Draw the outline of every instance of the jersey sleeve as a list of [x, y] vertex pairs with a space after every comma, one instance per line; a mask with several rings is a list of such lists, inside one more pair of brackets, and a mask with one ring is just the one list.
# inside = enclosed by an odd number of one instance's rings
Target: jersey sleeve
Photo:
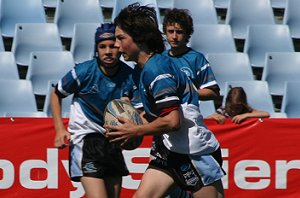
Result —
[[179, 98], [177, 94], [177, 85], [175, 76], [174, 76], [171, 72], [165, 71], [158, 74], [158, 75], [148, 71], [145, 82], [146, 86], [146, 89], [150, 94], [153, 99], [156, 106], [156, 110], [159, 116], [162, 116], [167, 114], [171, 111], [179, 107], [180, 106], [180, 102]]
[[206, 60], [204, 56], [198, 56], [198, 58], [196, 60], [196, 66], [197, 64], [196, 71], [196, 81], [198, 82], [196, 86], [199, 89], [207, 88], [212, 89], [219, 89], [216, 79], [208, 61]]
[[86, 72], [82, 66], [81, 64], [77, 65], [71, 70], [59, 81], [57, 85], [56, 92], [60, 93], [61, 98], [62, 97], [66, 97], [78, 91], [81, 83], [84, 79], [85, 73]]

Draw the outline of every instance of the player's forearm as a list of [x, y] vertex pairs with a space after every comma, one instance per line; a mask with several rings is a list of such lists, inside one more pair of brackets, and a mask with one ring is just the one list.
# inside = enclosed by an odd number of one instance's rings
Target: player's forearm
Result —
[[65, 128], [64, 127], [62, 120], [61, 111], [61, 99], [54, 93], [56, 92], [52, 92], [51, 95], [51, 108], [53, 119], [54, 124], [55, 126], [55, 130], [57, 131], [59, 131]]
[[175, 110], [164, 116], [165, 117], [160, 117], [151, 122], [141, 125], [139, 125], [138, 135], [144, 136], [149, 135], [157, 135], [174, 131], [178, 130], [180, 128], [181, 122], [180, 112], [177, 110]]
[[198, 93], [200, 100], [213, 100], [219, 97], [220, 95], [219, 91], [210, 89], [203, 88], [205, 89], [198, 89]]

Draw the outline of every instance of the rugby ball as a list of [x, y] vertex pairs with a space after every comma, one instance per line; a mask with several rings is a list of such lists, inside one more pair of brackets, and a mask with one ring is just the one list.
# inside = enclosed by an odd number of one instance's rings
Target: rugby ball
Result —
[[[134, 124], [140, 125], [142, 124], [142, 120], [137, 110], [128, 102], [118, 99], [114, 99], [108, 103], [104, 112], [104, 121], [106, 125], [120, 125], [122, 124], [118, 121], [117, 116], [119, 116], [132, 120]], [[122, 146], [123, 149], [127, 150], [131, 150], [135, 149], [141, 144], [143, 140], [143, 136], [140, 136]]]

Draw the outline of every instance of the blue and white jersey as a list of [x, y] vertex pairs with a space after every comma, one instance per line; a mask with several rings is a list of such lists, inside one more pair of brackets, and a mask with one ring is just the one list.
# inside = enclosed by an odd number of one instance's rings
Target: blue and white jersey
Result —
[[190, 48], [187, 52], [181, 55], [176, 56], [172, 56], [169, 54], [169, 50], [165, 50], [162, 54], [171, 58], [178, 67], [180, 67], [180, 70], [186, 74], [192, 81], [196, 87], [197, 89], [201, 89], [206, 88], [212, 86], [218, 85], [212, 70], [209, 64], [209, 63], [202, 53], [196, 51]]
[[190, 79], [180, 71], [180, 68], [173, 64], [172, 60], [160, 54], [154, 54], [146, 63], [140, 74], [139, 90], [140, 92], [141, 98], [145, 112], [154, 119], [160, 116], [164, 109], [176, 106], [179, 106], [183, 114], [183, 118], [181, 128], [177, 131], [170, 131], [163, 134], [163, 141], [165, 146], [170, 150], [178, 153], [191, 154], [195, 153], [204, 154], [213, 152], [219, 147], [219, 143], [211, 131], [207, 129], [206, 125], [203, 122], [203, 118], [199, 111], [198, 94]]
[[68, 130], [71, 134], [71, 139], [72, 143], [75, 143], [82, 139], [87, 134], [97, 132], [103, 133], [105, 130], [103, 127], [104, 122], [103, 117], [103, 113], [108, 102], [113, 99], [117, 99], [126, 96], [130, 97], [133, 94], [134, 86], [132, 79], [132, 73], [133, 69], [128, 66], [124, 63], [120, 61], [120, 67], [118, 72], [113, 77], [108, 77], [104, 75], [98, 65], [96, 57], [94, 59], [78, 64], [61, 79], [58, 83], [57, 90], [61, 95], [65, 97], [71, 94], [74, 94], [70, 112]]

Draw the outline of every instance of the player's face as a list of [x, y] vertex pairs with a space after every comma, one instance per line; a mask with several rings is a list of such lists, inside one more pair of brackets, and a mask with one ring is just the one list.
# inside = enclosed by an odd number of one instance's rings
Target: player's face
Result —
[[115, 46], [118, 47], [123, 56], [125, 61], [136, 61], [138, 60], [139, 48], [133, 40], [132, 37], [125, 32], [117, 26], [115, 31], [116, 41]]
[[166, 38], [172, 49], [173, 48], [179, 48], [186, 45], [187, 43], [186, 34], [185, 32], [178, 23], [173, 23], [175, 24], [169, 24], [166, 26], [166, 30], [165, 35], [166, 33]]
[[106, 40], [99, 42], [97, 46], [98, 55], [101, 63], [104, 67], [114, 67], [117, 63], [119, 59], [120, 55], [118, 47], [115, 46], [115, 41], [113, 40]]

